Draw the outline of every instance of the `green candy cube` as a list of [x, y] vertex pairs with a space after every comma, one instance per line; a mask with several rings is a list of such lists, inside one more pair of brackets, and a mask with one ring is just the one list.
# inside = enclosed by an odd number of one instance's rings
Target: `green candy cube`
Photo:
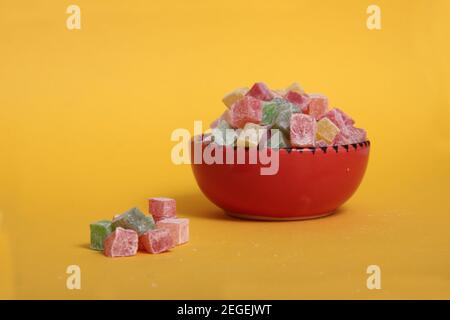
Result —
[[139, 209], [135, 207], [116, 217], [112, 222], [112, 226], [113, 230], [119, 227], [126, 229], [130, 229], [136, 231], [139, 236], [151, 229], [155, 228], [153, 217], [144, 215]]
[[276, 149], [287, 148], [291, 147], [288, 140], [281, 130], [276, 129], [272, 129], [271, 132], [271, 136], [268, 142], [268, 146], [271, 148]]
[[274, 122], [274, 127], [284, 132], [282, 133], [288, 134], [290, 130], [290, 122], [292, 114], [300, 112], [299, 108], [295, 105], [284, 100], [279, 103], [278, 108], [278, 113], [276, 118]]
[[112, 225], [111, 221], [103, 220], [93, 223], [90, 224], [90, 248], [96, 250], [103, 250], [103, 243], [106, 237], [113, 231], [112, 229]]
[[277, 102], [273, 102], [271, 101], [263, 104], [262, 116], [261, 125], [265, 126], [268, 125], [270, 126], [273, 125], [277, 116], [279, 111]]

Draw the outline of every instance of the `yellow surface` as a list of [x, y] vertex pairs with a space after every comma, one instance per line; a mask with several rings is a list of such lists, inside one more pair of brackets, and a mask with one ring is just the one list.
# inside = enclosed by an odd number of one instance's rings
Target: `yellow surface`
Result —
[[[178, 0], [170, 1], [73, 1], [82, 8], [81, 30], [66, 30], [66, 1], [1, 1], [0, 6], [0, 216], [0, 297], [7, 298], [305, 298], [450, 298], [450, 125], [450, 45], [449, 0], [376, 0], [382, 11], [382, 30], [370, 32], [366, 27], [366, 8], [373, 1], [303, 1], [299, 0], [241, 1]], [[173, 166], [170, 157], [172, 129], [183, 127], [192, 130], [194, 120], [210, 122], [224, 111], [221, 96], [236, 87], [249, 86], [255, 81], [265, 81], [276, 89], [298, 80], [307, 91], [328, 94], [331, 104], [345, 110], [368, 130], [373, 147], [366, 177], [356, 195], [335, 215], [317, 220], [275, 223], [243, 221], [229, 218], [202, 196], [188, 166]], [[191, 242], [164, 255], [144, 255], [123, 259], [109, 259], [88, 248], [89, 222], [110, 217], [133, 206], [146, 207], [147, 196], [168, 196], [177, 198], [180, 215], [191, 218]], [[366, 289], [366, 267], [372, 264], [381, 266], [382, 290]], [[81, 266], [81, 290], [66, 290], [66, 267], [72, 264]]]

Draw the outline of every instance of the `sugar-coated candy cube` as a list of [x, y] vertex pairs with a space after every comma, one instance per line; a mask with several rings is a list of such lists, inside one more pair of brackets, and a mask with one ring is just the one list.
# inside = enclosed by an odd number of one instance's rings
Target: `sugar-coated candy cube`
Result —
[[328, 145], [328, 143], [323, 140], [316, 140], [316, 147], [327, 147]]
[[317, 125], [315, 119], [309, 115], [297, 113], [292, 115], [290, 129], [290, 138], [292, 146], [297, 147], [306, 147], [315, 146], [315, 138], [317, 129], [316, 127]]
[[290, 146], [289, 142], [285, 135], [281, 130], [277, 129], [271, 129], [270, 132], [270, 137], [268, 141], [267, 146], [274, 149], [287, 148]]
[[333, 108], [337, 111], [336, 112], [340, 113], [341, 116], [344, 122], [347, 126], [351, 126], [354, 125], [355, 121], [348, 115], [341, 110], [337, 108]]
[[175, 245], [179, 245], [188, 242], [189, 238], [189, 219], [183, 218], [172, 218], [168, 219], [161, 220], [156, 223], [157, 228], [166, 228], [170, 230], [170, 234], [172, 238]]
[[119, 227], [104, 240], [104, 255], [111, 257], [123, 257], [132, 256], [136, 254], [138, 249], [138, 235], [136, 231], [130, 229], [126, 229]]
[[358, 143], [366, 141], [366, 135], [367, 135], [365, 130], [361, 128], [357, 128], [352, 126], [348, 127], [346, 133], [348, 137], [349, 141], [349, 143]]
[[149, 211], [155, 221], [161, 220], [165, 218], [172, 218], [176, 217], [176, 203], [175, 199], [168, 198], [162, 197], [157, 197], [155, 198], [150, 198], [149, 201]]
[[212, 129], [211, 133], [212, 137], [212, 141], [213, 141], [217, 144], [222, 146], [226, 146], [233, 145], [237, 137], [235, 130], [228, 124], [228, 122], [221, 120], [218, 124], [216, 128]]
[[276, 101], [275, 100], [277, 99], [271, 100], [273, 101], [263, 103], [262, 112], [262, 117], [261, 124], [264, 125], [273, 125], [275, 121], [279, 111], [278, 105]]
[[244, 97], [248, 91], [248, 88], [238, 88], [225, 95], [222, 101], [227, 106], [225, 107], [229, 108], [237, 101]]
[[306, 113], [310, 99], [308, 95], [299, 93], [295, 91], [288, 91], [285, 97], [286, 100], [298, 106], [303, 113]]
[[283, 99], [280, 99], [276, 98], [272, 101], [277, 104], [277, 110], [278, 112], [273, 125], [276, 129], [282, 130], [284, 134], [288, 134], [290, 129], [290, 122], [292, 114], [295, 113], [300, 112], [300, 108], [294, 104], [291, 103]]
[[274, 95], [271, 90], [267, 87], [267, 85], [261, 82], [257, 83], [255, 83], [245, 95], [250, 96], [257, 99], [265, 101], [269, 101], [273, 99]]
[[334, 140], [333, 141], [333, 145], [344, 145], [349, 144], [349, 139], [345, 136], [343, 132], [341, 131], [336, 135]]
[[175, 246], [174, 242], [169, 229], [165, 228], [157, 228], [159, 229], [150, 230], [145, 233], [139, 237], [139, 250], [144, 251], [155, 254], [160, 253], [167, 251]]
[[364, 129], [352, 127], [353, 126], [346, 127], [346, 130], [344, 131], [339, 132], [334, 139], [333, 142], [334, 145], [344, 145], [349, 144], [358, 143], [366, 141], [366, 132]]
[[265, 127], [255, 124], [251, 123], [247, 123], [244, 127], [240, 132], [236, 142], [236, 145], [242, 147], [254, 147], [258, 146], [259, 143], [263, 136], [263, 135], [267, 134], [267, 130]]
[[237, 128], [243, 128], [247, 122], [259, 124], [262, 118], [262, 101], [254, 98], [250, 96], [246, 96], [239, 100], [232, 105], [230, 115], [230, 126]]
[[152, 217], [144, 215], [138, 208], [133, 208], [114, 218], [112, 222], [113, 231], [114, 230], [119, 227], [126, 229], [130, 229], [136, 231], [139, 235], [144, 233], [149, 230], [154, 228], [154, 221]]
[[304, 94], [305, 93], [303, 88], [296, 82], [294, 82], [285, 89], [285, 92], [289, 92], [291, 91], [296, 92], [300, 94]]
[[325, 113], [323, 117], [327, 117], [329, 119], [340, 129], [342, 133], [345, 133], [346, 129], [348, 126], [353, 124], [353, 120], [339, 109], [338, 108], [334, 108]]
[[90, 248], [96, 250], [103, 250], [103, 243], [106, 237], [113, 231], [112, 228], [111, 221], [106, 220], [103, 220], [93, 223], [90, 224]]
[[326, 96], [319, 94], [312, 94], [308, 96], [310, 99], [308, 105], [308, 111], [309, 115], [313, 116], [317, 121], [319, 119], [327, 112], [328, 108], [328, 99]]
[[335, 137], [340, 131], [340, 130], [331, 120], [326, 117], [323, 117], [322, 119], [317, 122], [317, 139], [320, 140], [324, 140], [327, 144], [331, 144], [333, 141]]

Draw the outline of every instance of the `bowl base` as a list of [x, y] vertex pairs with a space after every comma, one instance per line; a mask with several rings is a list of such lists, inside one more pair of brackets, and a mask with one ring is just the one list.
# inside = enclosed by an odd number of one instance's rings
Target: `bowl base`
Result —
[[226, 214], [232, 217], [247, 220], [271, 221], [292, 221], [305, 220], [321, 218], [329, 216], [335, 213], [337, 211], [335, 210], [329, 212], [315, 215], [307, 216], [290, 217], [282, 218], [263, 216], [244, 214], [236, 213], [225, 211]]

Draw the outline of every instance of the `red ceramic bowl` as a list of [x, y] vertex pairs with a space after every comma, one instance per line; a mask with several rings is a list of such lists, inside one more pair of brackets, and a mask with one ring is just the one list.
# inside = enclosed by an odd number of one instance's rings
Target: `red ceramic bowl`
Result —
[[[199, 187], [208, 199], [231, 215], [243, 218], [269, 220], [291, 220], [315, 218], [331, 214], [352, 196], [357, 189], [364, 175], [368, 161], [370, 146], [370, 141], [361, 143], [341, 146], [293, 149], [268, 150], [279, 154], [279, 165], [277, 175], [261, 175], [260, 167], [267, 167], [260, 164], [247, 164], [235, 164], [218, 164], [194, 163], [194, 149], [191, 150], [192, 169]], [[191, 143], [191, 148], [197, 148], [203, 152], [207, 144], [197, 137]], [[230, 147], [222, 147], [215, 152], [226, 152]], [[249, 149], [245, 149], [247, 161]]]

